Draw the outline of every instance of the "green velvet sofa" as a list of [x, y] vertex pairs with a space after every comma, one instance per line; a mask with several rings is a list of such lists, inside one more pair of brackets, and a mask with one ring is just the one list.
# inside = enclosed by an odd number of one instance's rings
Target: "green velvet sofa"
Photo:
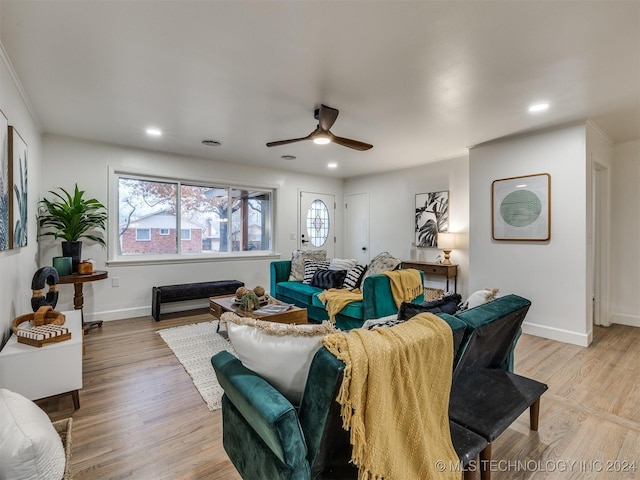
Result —
[[[397, 313], [398, 309], [392, 296], [389, 278], [383, 274], [376, 274], [366, 278], [360, 288], [363, 294], [363, 300], [349, 303], [336, 317], [336, 327], [343, 330], [361, 327], [366, 320], [380, 318]], [[309, 323], [319, 323], [329, 318], [325, 307], [318, 297], [322, 289], [297, 281], [289, 281], [291, 266], [291, 260], [272, 261], [270, 268], [270, 295], [283, 302], [293, 304], [301, 308], [306, 308]], [[412, 301], [416, 303], [422, 303], [425, 295], [421, 294]], [[423, 279], [424, 274], [420, 270], [420, 274]]]
[[[225, 351], [212, 356], [211, 362], [224, 393], [222, 400], [223, 446], [242, 478], [256, 480], [296, 480], [357, 478], [357, 469], [349, 462], [351, 449], [347, 432], [343, 430], [339, 404], [335, 400], [343, 378], [344, 364], [322, 347], [315, 355], [310, 367], [307, 381], [299, 406], [292, 405], [282, 394], [256, 373], [248, 369], [233, 355]], [[520, 323], [530, 306], [530, 301], [515, 295], [509, 295], [456, 315], [438, 314], [452, 328], [454, 343], [454, 372], [466, 354], [472, 353], [475, 342], [490, 340], [491, 334], [486, 328], [491, 322], [508, 317], [518, 317]], [[482, 438], [462, 426], [451, 423], [451, 435], [456, 452], [465, 466], [488, 445]], [[496, 360], [503, 368], [507, 368], [505, 358]]]

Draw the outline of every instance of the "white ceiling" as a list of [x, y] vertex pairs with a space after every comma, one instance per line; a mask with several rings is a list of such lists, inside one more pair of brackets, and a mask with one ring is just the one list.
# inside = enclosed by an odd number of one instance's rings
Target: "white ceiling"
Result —
[[[344, 177], [411, 166], [466, 153], [466, 147], [511, 134], [591, 118], [615, 143], [640, 138], [640, 1], [277, 1], [62, 1], [0, 0], [0, 38], [28, 97], [43, 132], [226, 161]], [[332, 133], [373, 144], [373, 149], [362, 153], [335, 145], [318, 146], [309, 141], [267, 149], [265, 142], [305, 136], [315, 128], [314, 109], [320, 102], [341, 110]], [[533, 115], [526, 111], [529, 104], [543, 100], [552, 104], [549, 112]], [[162, 138], [150, 138], [143, 132], [150, 125], [164, 130]], [[221, 141], [221, 147], [202, 146], [203, 138]], [[336, 171], [325, 168], [329, 160], [339, 163]], [[296, 155], [297, 160], [282, 160], [280, 155]]]

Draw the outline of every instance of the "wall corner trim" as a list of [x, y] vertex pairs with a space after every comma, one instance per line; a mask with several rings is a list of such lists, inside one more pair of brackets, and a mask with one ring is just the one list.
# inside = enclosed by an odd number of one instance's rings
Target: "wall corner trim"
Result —
[[29, 113], [30, 116], [39, 133], [42, 134], [42, 126], [30, 100], [21, 82], [1, 41], [0, 42], [0, 58], [7, 69], [16, 88]]

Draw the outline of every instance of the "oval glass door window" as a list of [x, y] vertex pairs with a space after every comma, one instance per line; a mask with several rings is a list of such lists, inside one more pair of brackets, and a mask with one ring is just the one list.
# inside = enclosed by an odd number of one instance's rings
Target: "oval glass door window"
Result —
[[327, 206], [322, 200], [316, 199], [310, 204], [307, 214], [307, 232], [309, 240], [313, 246], [318, 247], [324, 245], [327, 239], [329, 231], [329, 212]]

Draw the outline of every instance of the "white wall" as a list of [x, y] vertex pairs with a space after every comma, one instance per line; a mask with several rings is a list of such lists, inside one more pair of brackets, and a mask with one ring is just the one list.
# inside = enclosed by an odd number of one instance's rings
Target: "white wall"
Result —
[[[451, 253], [452, 264], [459, 264], [458, 291], [464, 298], [467, 293], [468, 262], [469, 190], [469, 160], [464, 156], [406, 169], [366, 176], [345, 179], [345, 194], [368, 193], [370, 202], [370, 253], [372, 258], [382, 251], [389, 251], [392, 255], [407, 260], [413, 259], [412, 244], [415, 240], [415, 194], [449, 190], [450, 216], [449, 232], [461, 232], [462, 245]], [[419, 249], [417, 255], [419, 260], [432, 261], [443, 252], [437, 248]], [[443, 288], [442, 280], [427, 281], [428, 286]]]
[[640, 327], [640, 140], [615, 145], [612, 172], [611, 217], [610, 221], [611, 229], [610, 241], [611, 245], [610, 294], [611, 316], [612, 322]]
[[[469, 291], [495, 286], [503, 293], [515, 293], [532, 301], [532, 306], [525, 320], [524, 332], [585, 346], [590, 343], [591, 328], [587, 321], [587, 263], [586, 170], [586, 125], [578, 125], [530, 135], [493, 141], [471, 149], [469, 154], [470, 200], [470, 242]], [[495, 179], [548, 172], [551, 176], [551, 240], [546, 242], [493, 241], [491, 229], [491, 185]]]
[[[297, 231], [298, 190], [335, 194], [338, 205], [343, 203], [342, 179], [314, 176], [277, 170], [242, 166], [205, 159], [191, 158], [54, 136], [44, 136], [43, 141], [43, 168], [42, 193], [57, 187], [73, 188], [75, 182], [90, 195], [107, 204], [109, 167], [136, 173], [156, 173], [163, 176], [192, 179], [233, 181], [260, 186], [276, 186], [276, 248], [283, 258], [290, 258], [291, 252], [297, 245], [297, 240], [290, 240], [289, 233]], [[83, 242], [83, 257], [96, 259], [98, 269], [107, 269], [110, 277], [119, 277], [120, 287], [112, 287], [111, 279], [85, 284], [85, 318], [108, 320], [150, 315], [152, 286], [158, 285], [227, 279], [237, 279], [252, 287], [260, 284], [269, 289], [269, 263], [274, 258], [218, 261], [204, 261], [199, 263], [138, 265], [106, 264], [108, 252], [97, 245]], [[50, 265], [53, 257], [61, 254], [59, 243], [45, 237], [42, 241], [40, 265]], [[59, 309], [72, 308], [72, 286], [61, 285]], [[336, 213], [336, 225], [343, 225], [342, 210]], [[340, 240], [336, 246], [336, 257], [341, 253], [342, 245]], [[163, 305], [162, 311], [171, 312], [172, 304]], [[194, 306], [207, 305], [205, 302], [193, 302]], [[337, 228], [337, 237], [341, 238], [341, 230]]]
[[0, 46], [0, 109], [22, 137], [28, 146], [27, 168], [28, 172], [28, 246], [19, 249], [0, 251], [0, 346], [8, 339], [11, 322], [16, 316], [32, 312], [30, 304], [32, 278], [37, 268], [37, 251], [35, 215], [41, 177], [41, 143], [39, 131], [20, 93], [21, 89], [1, 43]]

